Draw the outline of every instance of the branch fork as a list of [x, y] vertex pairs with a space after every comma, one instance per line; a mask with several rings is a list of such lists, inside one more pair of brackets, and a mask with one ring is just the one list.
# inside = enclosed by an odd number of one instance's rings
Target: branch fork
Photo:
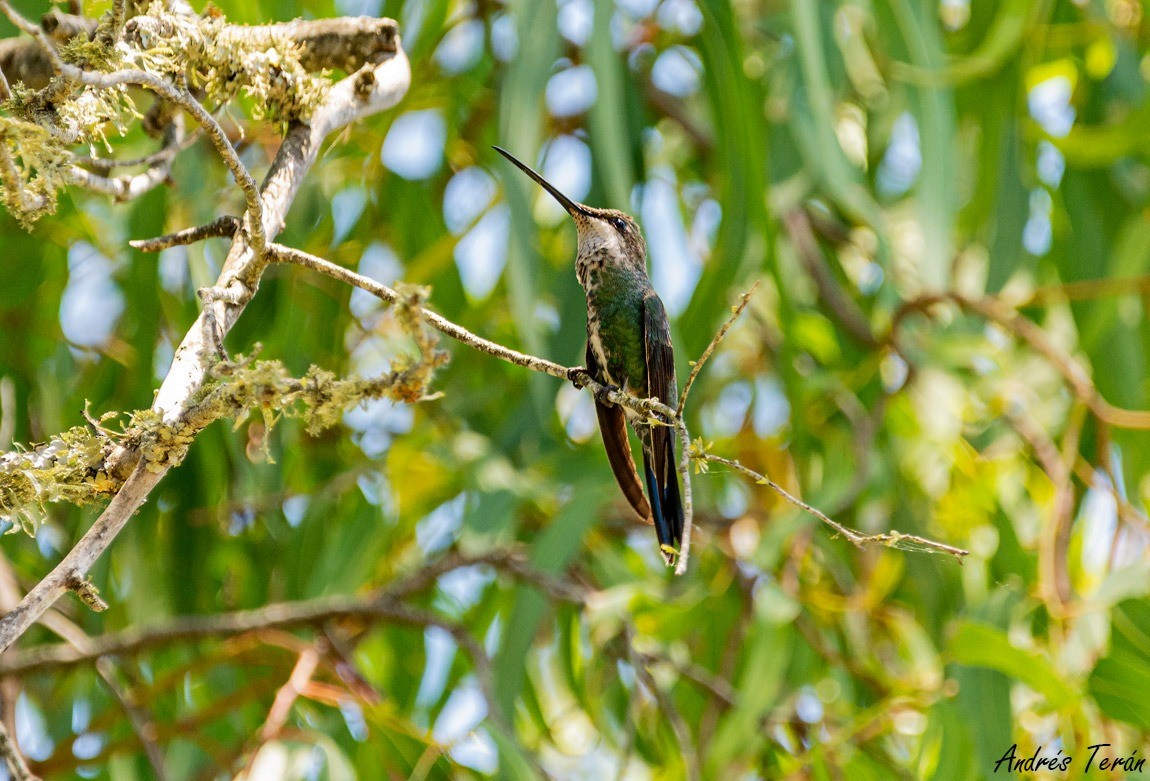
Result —
[[[103, 72], [88, 70], [63, 61], [44, 29], [21, 16], [7, 0], [0, 0], [0, 11], [35, 41], [39, 55], [47, 59], [52, 72], [68, 83], [104, 90], [119, 90], [126, 86], [140, 87], [183, 109], [195, 120], [223, 160], [245, 197], [245, 212], [240, 231], [232, 220], [219, 220], [213, 235], [232, 235], [232, 246], [219, 278], [206, 297], [204, 312], [183, 338], [152, 407], [168, 426], [181, 427], [215, 358], [210, 344], [222, 341], [258, 287], [259, 278], [268, 261], [266, 255], [303, 180], [317, 158], [327, 137], [357, 120], [395, 105], [407, 91], [412, 75], [392, 19], [331, 20], [336, 26], [367, 33], [356, 40], [370, 52], [333, 62], [330, 50], [318, 67], [345, 67], [353, 74], [331, 85], [306, 121], [292, 122], [262, 186], [258, 185], [212, 114], [192, 96], [182, 81], [133, 68]], [[88, 571], [170, 468], [120, 454], [120, 461], [130, 472], [112, 501], [72, 551], [0, 621], [0, 651], [9, 647], [68, 589], [93, 597], [85, 579]], [[0, 141], [0, 175], [10, 196], [19, 181], [7, 144]], [[312, 38], [316, 52], [333, 45], [345, 52], [356, 47], [341, 46], [338, 28]], [[90, 184], [121, 190], [126, 186], [87, 171], [74, 176]], [[316, 30], [318, 26], [295, 22], [294, 30]], [[17, 202], [22, 206], [43, 207], [44, 202], [27, 202], [22, 196]]]

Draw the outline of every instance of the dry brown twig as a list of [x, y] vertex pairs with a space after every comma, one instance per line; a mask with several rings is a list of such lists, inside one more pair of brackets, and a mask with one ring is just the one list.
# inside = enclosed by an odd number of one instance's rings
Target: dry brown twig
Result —
[[740, 462], [704, 452], [696, 448], [693, 457], [696, 461], [722, 464], [744, 475], [758, 484], [765, 485], [790, 504], [812, 515], [860, 549], [873, 545], [879, 545], [908, 551], [940, 553], [953, 556], [959, 561], [969, 555], [969, 551], [915, 535], [905, 534], [894, 530], [884, 533], [868, 535], [840, 524], [816, 508], [799, 499], [769, 478], [744, 466]]
[[690, 391], [697, 377], [712, 354], [725, 337], [728, 332], [742, 314], [760, 284], [757, 279], [749, 289], [740, 296], [739, 303], [731, 308], [732, 314], [714, 336], [699, 358], [692, 363], [692, 369], [685, 384], [676, 409], [677, 414], [681, 416]]
[[38, 777], [31, 773], [22, 755], [18, 749], [6, 726], [0, 720], [0, 754], [4, 760], [10, 775], [14, 781], [39, 781]]
[[1101, 395], [1085, 367], [1055, 343], [1046, 332], [1035, 323], [1001, 301], [991, 298], [975, 298], [952, 292], [925, 294], [903, 303], [893, 316], [886, 342], [897, 348], [897, 337], [903, 321], [912, 314], [921, 313], [929, 315], [932, 309], [941, 304], [950, 303], [1000, 326], [1049, 361], [1064, 379], [1077, 399], [1085, 404], [1095, 418], [1102, 423], [1117, 428], [1136, 430], [1150, 430], [1150, 411], [1124, 409], [1111, 404]]
[[464, 567], [487, 566], [537, 588], [552, 599], [578, 604], [586, 602], [588, 591], [572, 581], [551, 576], [532, 567], [526, 557], [515, 551], [500, 550], [473, 556], [451, 553], [388, 585], [364, 594], [318, 598], [295, 602], [269, 604], [256, 609], [216, 615], [179, 618], [158, 626], [132, 628], [75, 643], [38, 647], [0, 657], [0, 676], [23, 675], [46, 670], [65, 668], [112, 656], [129, 656], [175, 643], [214, 637], [223, 637], [305, 626], [323, 627], [338, 618], [359, 617], [396, 620], [413, 619], [411, 623], [441, 626], [453, 634], [461, 629], [441, 618], [407, 612], [403, 601], [428, 589], [444, 574]]
[[635, 671], [637, 679], [655, 700], [662, 715], [666, 717], [674, 732], [688, 781], [699, 781], [701, 777], [698, 752], [684, 717], [675, 704], [654, 678], [647, 666], [648, 660], [634, 648], [632, 634], [630, 628], [625, 628], [619, 639], [624, 645], [628, 661]]

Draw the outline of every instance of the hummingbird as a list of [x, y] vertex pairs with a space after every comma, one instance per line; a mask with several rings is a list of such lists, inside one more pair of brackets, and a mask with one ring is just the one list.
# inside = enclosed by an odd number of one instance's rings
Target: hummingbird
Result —
[[[598, 384], [675, 406], [678, 395], [673, 349], [667, 313], [646, 272], [646, 245], [636, 221], [622, 211], [592, 207], [572, 201], [530, 167], [496, 145], [497, 150], [556, 199], [571, 216], [577, 229], [576, 276], [586, 295], [587, 321], [586, 371]], [[602, 438], [614, 476], [629, 504], [642, 521], [655, 526], [661, 554], [669, 565], [678, 556], [683, 532], [684, 514], [677, 474], [674, 431], [671, 425], [654, 423], [633, 410], [612, 404], [604, 395], [594, 401]], [[640, 481], [627, 433], [628, 421], [641, 442], [644, 476]]]

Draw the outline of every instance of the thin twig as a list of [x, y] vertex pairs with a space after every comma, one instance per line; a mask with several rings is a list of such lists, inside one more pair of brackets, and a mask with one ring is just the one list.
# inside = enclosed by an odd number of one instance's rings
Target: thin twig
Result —
[[252, 737], [252, 745], [243, 752], [247, 757], [241, 777], [250, 777], [253, 764], [257, 755], [266, 743], [278, 737], [286, 724], [294, 704], [310, 682], [319, 666], [320, 656], [314, 647], [309, 646], [300, 653], [287, 681], [278, 689], [263, 725], [257, 734]]
[[672, 727], [689, 781], [697, 781], [701, 778], [698, 753], [690, 731], [682, 714], [671, 699], [656, 682], [645, 664], [645, 659], [634, 649], [630, 629], [625, 628], [621, 640], [625, 646], [630, 662], [635, 670], [637, 678], [655, 699], [661, 712], [665, 716]]
[[183, 107], [205, 131], [244, 194], [249, 218], [247, 227], [252, 248], [261, 254], [266, 241], [263, 219], [263, 210], [259, 188], [217, 121], [191, 94], [186, 88], [179, 88], [160, 76], [140, 70], [127, 69], [106, 73], [88, 71], [63, 61], [43, 29], [23, 17], [13, 8], [8, 0], [0, 0], [0, 9], [19, 29], [35, 38], [52, 63], [53, 68], [59, 75], [72, 82], [103, 89], [131, 86], [142, 87]]
[[694, 518], [692, 487], [690, 469], [690, 436], [684, 421], [680, 416], [675, 421], [675, 426], [680, 442], [680, 459], [678, 470], [682, 485], [682, 495], [684, 514], [684, 521], [678, 556], [675, 571], [676, 576], [685, 574], [689, 558]]
[[737, 705], [738, 695], [730, 683], [701, 666], [692, 662], [683, 663], [672, 659], [667, 659], [654, 655], [640, 652], [636, 652], [643, 662], [648, 665], [667, 664], [671, 666], [677, 674], [694, 683], [711, 694], [716, 699], [729, 708]]
[[364, 595], [327, 597], [296, 602], [272, 604], [256, 609], [212, 616], [193, 616], [174, 620], [168, 624], [144, 628], [138, 627], [89, 639], [81, 644], [36, 647], [21, 653], [0, 657], [0, 676], [25, 674], [55, 668], [73, 666], [111, 655], [128, 656], [152, 648], [190, 640], [309, 625], [320, 626], [336, 618], [351, 616], [396, 618], [406, 614], [399, 612], [400, 600], [419, 593], [434, 584], [442, 574], [464, 567], [488, 565], [538, 587], [553, 599], [582, 604], [586, 601], [587, 591], [576, 584], [539, 572], [514, 551], [494, 551], [477, 557], [452, 553], [385, 587]]
[[126, 19], [127, 9], [127, 0], [113, 0], [112, 7], [112, 15], [109, 33], [109, 44], [118, 41], [123, 30]]
[[1001, 326], [1017, 338], [1023, 341], [1052, 364], [1070, 387], [1076, 397], [1086, 405], [1098, 420], [1113, 427], [1134, 430], [1150, 430], [1150, 411], [1124, 409], [1111, 404], [1103, 397], [1084, 367], [1069, 354], [1056, 345], [1049, 335], [1032, 321], [997, 300], [988, 298], [974, 298], [951, 292], [925, 294], [906, 302], [894, 313], [887, 342], [895, 346], [902, 322], [913, 313], [929, 313], [932, 308], [942, 303], [953, 303], [962, 309], [976, 314]]
[[784, 227], [802, 265], [815, 283], [819, 297], [828, 311], [848, 335], [864, 348], [875, 349], [879, 344], [863, 311], [851, 296], [844, 291], [827, 262], [812, 229], [811, 221], [806, 211], [799, 206], [785, 213], [783, 217]]
[[[598, 383], [585, 372], [511, 349], [481, 337], [428, 309], [420, 308], [419, 315], [427, 324], [444, 334], [487, 354], [513, 364], [565, 380], [574, 381], [614, 404], [629, 408], [646, 416], [654, 411], [673, 421], [678, 417], [674, 410], [656, 399], [641, 399], [606, 387]], [[309, 253], [272, 242], [267, 249], [269, 258], [273, 261], [290, 263], [306, 267], [362, 289], [388, 303], [393, 304], [404, 300], [404, 296], [394, 289], [365, 276]]]
[[85, 155], [74, 157], [73, 161], [75, 165], [87, 167], [98, 173], [105, 175], [118, 168], [128, 168], [140, 166], [152, 167], [173, 157], [189, 148], [197, 142], [203, 133], [202, 128], [198, 128], [187, 134], [176, 144], [167, 144], [155, 152], [144, 156], [126, 159], [108, 158]]
[[886, 533], [867, 535], [838, 523], [816, 508], [795, 497], [779, 485], [765, 476], [746, 467], [737, 461], [696, 450], [693, 456], [694, 460], [723, 464], [768, 487], [789, 503], [814, 516], [860, 549], [876, 544], [908, 551], [942, 553], [956, 557], [960, 562], [965, 556], [969, 555], [969, 551], [915, 535], [906, 534], [893, 530]]
[[156, 165], [139, 174], [114, 177], [106, 177], [86, 170], [74, 165], [68, 170], [68, 177], [72, 184], [99, 194], [110, 196], [117, 202], [123, 203], [136, 199], [168, 180], [170, 172], [170, 160]]
[[676, 411], [678, 416], [682, 415], [689, 393], [698, 375], [713, 352], [725, 337], [727, 333], [744, 311], [759, 284], [757, 279], [748, 290], [740, 296], [740, 302], [731, 309], [732, 314], [714, 336], [698, 360], [693, 363], [693, 367], [682, 391]]
[[210, 238], [227, 237], [233, 237], [241, 224], [239, 219], [230, 215], [224, 215], [209, 223], [203, 225], [185, 229], [166, 235], [149, 239], [137, 240], [132, 240], [128, 242], [130, 246], [142, 252], [149, 253], [159, 252], [172, 247], [191, 244]]
[[6, 726], [0, 720], [0, 754], [4, 759], [10, 775], [14, 781], [39, 781], [38, 777], [32, 774], [14, 741], [10, 735]]
[[59, 62], [59, 57], [51, 46], [46, 34], [43, 29], [18, 13], [7, 0], [0, 0], [0, 9], [17, 28], [36, 39], [50, 57], [54, 58], [54, 62]]
[[475, 555], [452, 552], [435, 561], [423, 564], [419, 569], [388, 587], [388, 593], [397, 599], [422, 592], [437, 582], [440, 577], [449, 572], [465, 567], [488, 566], [532, 585], [554, 600], [583, 605], [588, 596], [588, 589], [572, 581], [558, 578], [535, 568], [521, 551], [503, 548]]
[[154, 716], [148, 709], [124, 684], [120, 679], [120, 674], [111, 658], [106, 657], [97, 660], [95, 664], [96, 670], [123, 708], [134, 731], [141, 744], [154, 772], [156, 781], [166, 781], [170, 777], [164, 764], [164, 754], [157, 740], [157, 729]]

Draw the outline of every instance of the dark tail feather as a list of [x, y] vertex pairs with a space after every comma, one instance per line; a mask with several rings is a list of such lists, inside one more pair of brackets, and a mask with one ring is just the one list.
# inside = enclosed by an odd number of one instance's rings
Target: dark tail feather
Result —
[[663, 512], [662, 501], [662, 491], [659, 485], [646, 449], [644, 449], [643, 458], [645, 475], [653, 519], [660, 547], [665, 546], [676, 548], [678, 540], [675, 536], [673, 527]]
[[680, 546], [684, 528], [684, 510], [680, 493], [679, 476], [676, 467], [673, 440], [667, 445], [670, 452], [667, 461], [668, 465], [668, 471], [666, 483], [661, 501], [661, 506], [671, 528], [676, 548]]
[[662, 481], [652, 465], [652, 459], [644, 447], [644, 466], [647, 489], [660, 546], [667, 545], [676, 550], [680, 547], [684, 524], [684, 513], [675, 465], [674, 442], [670, 436], [659, 438], [656, 445], [664, 447], [666, 451], [654, 461], [666, 465]]

